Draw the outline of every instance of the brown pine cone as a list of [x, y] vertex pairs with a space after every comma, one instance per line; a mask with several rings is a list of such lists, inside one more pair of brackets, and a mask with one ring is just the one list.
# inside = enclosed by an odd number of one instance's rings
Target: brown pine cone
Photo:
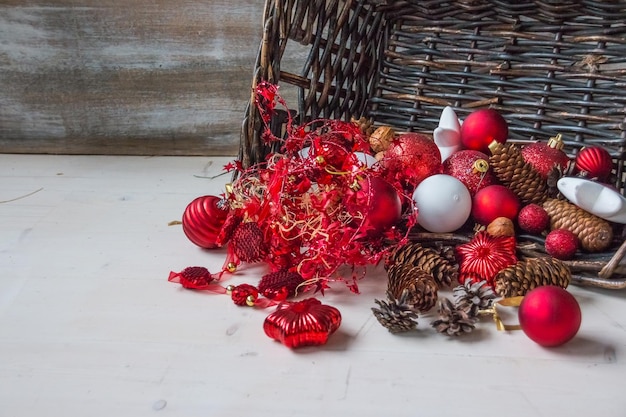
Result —
[[466, 311], [459, 309], [448, 299], [444, 298], [439, 304], [439, 318], [433, 321], [431, 324], [437, 332], [445, 334], [449, 336], [458, 336], [463, 334], [472, 332], [475, 328], [476, 318], [470, 316]]
[[388, 291], [392, 297], [399, 299], [404, 291], [408, 291], [407, 297], [405, 302], [413, 309], [422, 312], [428, 311], [434, 307], [437, 301], [438, 295], [438, 287], [432, 275], [420, 268], [409, 264], [395, 264], [390, 267], [388, 271], [389, 280], [388, 287]]
[[400, 247], [395, 250], [386, 261], [385, 267], [388, 268], [395, 264], [406, 264], [419, 267], [428, 273], [432, 275], [439, 288], [447, 287], [458, 280], [458, 265], [454, 264], [439, 254], [436, 250], [422, 246], [420, 243], [408, 243]]
[[548, 190], [546, 180], [533, 167], [524, 160], [519, 147], [511, 143], [502, 144], [494, 141], [489, 147], [492, 154], [489, 161], [494, 173], [501, 183], [511, 189], [525, 205], [531, 203], [540, 204], [548, 198]]
[[405, 303], [409, 293], [406, 289], [397, 300], [390, 292], [387, 292], [387, 301], [383, 301], [375, 299], [375, 302], [380, 308], [372, 308], [372, 312], [381, 325], [388, 329], [392, 333], [399, 333], [409, 331], [413, 329], [417, 326], [418, 313]]
[[520, 261], [515, 264], [500, 271], [495, 277], [494, 281], [495, 291], [498, 296], [505, 297], [522, 296], [538, 286], [553, 285], [565, 288], [569, 285], [571, 278], [571, 272], [567, 266], [560, 260], [550, 257], [543, 257], [541, 258], [532, 258]]
[[567, 201], [554, 199], [549, 199], [543, 203], [543, 207], [547, 212], [550, 218], [550, 226], [552, 230], [559, 229], [565, 229], [570, 231], [576, 235], [581, 243], [582, 248], [589, 252], [599, 252], [605, 250], [611, 245], [613, 238], [613, 230], [609, 222], [590, 213]]
[[466, 280], [464, 285], [460, 285], [454, 288], [453, 293], [455, 300], [455, 304], [457, 308], [468, 313], [469, 317], [477, 317], [480, 310], [489, 308], [492, 305], [496, 295], [493, 290], [485, 280], [477, 282], [473, 282], [472, 280]]

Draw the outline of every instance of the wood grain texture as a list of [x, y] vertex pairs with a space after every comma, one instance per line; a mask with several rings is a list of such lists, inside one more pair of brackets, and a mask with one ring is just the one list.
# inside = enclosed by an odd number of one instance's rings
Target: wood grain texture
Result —
[[254, 0], [165, 1], [161, 0], [137, 0], [129, 3], [119, 0], [5, 1], [0, 7], [0, 153], [80, 153], [115, 154], [234, 155], [238, 149], [239, 131], [249, 93], [252, 68], [261, 34], [262, 2]]

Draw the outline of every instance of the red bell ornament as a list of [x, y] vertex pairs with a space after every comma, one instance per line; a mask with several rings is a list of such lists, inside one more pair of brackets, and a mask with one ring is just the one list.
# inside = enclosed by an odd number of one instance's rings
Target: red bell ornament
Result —
[[472, 215], [477, 222], [486, 226], [498, 217], [506, 217], [512, 220], [516, 218], [520, 209], [520, 201], [513, 191], [506, 187], [501, 185], [490, 185], [478, 191], [473, 198]]
[[489, 144], [495, 140], [500, 143], [505, 143], [508, 138], [508, 124], [502, 115], [497, 111], [493, 109], [482, 109], [472, 112], [463, 122], [460, 134], [462, 143], [465, 148], [479, 151], [484, 153], [489, 154]]
[[560, 346], [573, 338], [577, 333], [580, 327], [582, 319], [581, 310], [577, 300], [565, 289], [555, 286], [541, 286], [532, 290], [525, 295], [519, 307], [518, 316], [521, 328], [528, 337], [540, 345], [548, 347]]
[[585, 173], [587, 177], [596, 178], [600, 181], [606, 180], [610, 174], [613, 166], [612, 158], [608, 151], [601, 147], [598, 146], [584, 147], [576, 156], [575, 163], [577, 170]]
[[185, 209], [182, 219], [183, 232], [191, 242], [203, 248], [210, 249], [219, 247], [218, 236], [225, 222], [229, 212], [229, 208], [223, 199], [210, 195], [195, 198]]

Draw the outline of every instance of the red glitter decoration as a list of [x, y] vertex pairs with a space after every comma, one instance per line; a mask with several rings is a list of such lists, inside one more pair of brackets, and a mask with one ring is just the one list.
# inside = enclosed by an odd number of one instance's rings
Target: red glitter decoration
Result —
[[238, 226], [234, 232], [230, 243], [237, 258], [245, 262], [258, 262], [266, 255], [267, 249], [262, 230], [260, 228], [256, 222], [243, 222]]
[[392, 142], [389, 148], [385, 151], [384, 156], [381, 162], [386, 171], [385, 176], [392, 184], [398, 184], [406, 191], [412, 193], [416, 186], [428, 176], [441, 172], [441, 154], [437, 146], [432, 139], [422, 134], [416, 133], [407, 133], [401, 135]]
[[539, 234], [545, 230], [549, 226], [550, 220], [548, 213], [544, 208], [536, 204], [529, 204], [521, 208], [519, 212], [517, 220], [519, 227], [524, 231], [533, 234]]
[[479, 151], [485, 153], [489, 153], [488, 146], [494, 141], [501, 143], [505, 143], [508, 138], [508, 125], [506, 121], [500, 113], [493, 109], [481, 109], [473, 112], [462, 122], [460, 134], [462, 143], [465, 148]]
[[325, 305], [315, 298], [309, 298], [298, 302], [283, 302], [279, 304], [274, 312], [266, 317], [263, 327], [266, 335], [290, 348], [315, 345], [322, 345], [326, 343], [330, 335], [338, 329], [341, 323], [341, 315], [338, 309], [329, 305]]
[[247, 284], [240, 284], [233, 288], [231, 294], [231, 298], [236, 305], [242, 306], [247, 305], [247, 300], [250, 295], [256, 300], [258, 298], [259, 292], [257, 288], [251, 285]]
[[206, 267], [193, 266], [186, 268], [180, 272], [171, 272], [167, 280], [171, 282], [180, 283], [184, 288], [200, 290], [208, 289], [211, 283], [215, 279]]
[[195, 244], [203, 248], [212, 249], [221, 246], [218, 237], [222, 227], [229, 213], [229, 208], [223, 199], [215, 196], [208, 195], [194, 199], [185, 209], [182, 219], [182, 224], [183, 230], [188, 239]]
[[443, 173], [450, 175], [460, 180], [468, 189], [471, 195], [474, 196], [476, 192], [485, 187], [496, 183], [497, 181], [493, 173], [489, 168], [489, 158], [485, 153], [473, 150], [461, 150], [454, 153], [447, 159], [443, 162]]
[[564, 289], [557, 286], [541, 286], [532, 290], [525, 295], [519, 307], [518, 316], [521, 328], [528, 337], [540, 345], [547, 347], [559, 346], [571, 340], [577, 333], [581, 325], [582, 317], [580, 306], [574, 296]]
[[457, 246], [455, 251], [459, 261], [459, 283], [464, 284], [467, 279], [477, 282], [485, 279], [489, 285], [493, 287], [493, 279], [498, 272], [507, 267], [517, 263], [516, 252], [516, 241], [514, 237], [508, 236], [499, 236], [495, 237], [490, 235], [485, 231], [481, 231], [474, 236], [470, 242]]
[[547, 179], [548, 176], [554, 167], [557, 167], [561, 172], [565, 172], [569, 163], [569, 158], [558, 146], [554, 147], [550, 145], [552, 143], [537, 142], [526, 145], [521, 150], [522, 156], [526, 162], [533, 166], [533, 167], [542, 177]]
[[565, 229], [556, 229], [549, 232], [545, 240], [545, 249], [548, 254], [555, 258], [563, 260], [568, 260], [573, 258], [579, 246], [579, 238], [572, 232]]
[[283, 301], [289, 297], [294, 296], [299, 286], [305, 282], [301, 275], [296, 272], [283, 270], [280, 270], [264, 275], [258, 285], [259, 292], [265, 297], [275, 301]]
[[576, 156], [575, 163], [576, 168], [587, 177], [598, 179], [599, 181], [603, 181], [607, 179], [611, 172], [613, 165], [611, 156], [607, 150], [598, 146], [584, 147]]

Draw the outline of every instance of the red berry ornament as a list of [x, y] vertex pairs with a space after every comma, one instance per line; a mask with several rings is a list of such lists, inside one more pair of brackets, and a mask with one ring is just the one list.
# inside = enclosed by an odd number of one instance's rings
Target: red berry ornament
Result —
[[385, 152], [382, 162], [382, 164], [389, 177], [397, 180], [404, 185], [411, 191], [425, 178], [441, 171], [441, 154], [437, 146], [432, 139], [424, 135], [417, 133], [406, 133], [396, 138]]
[[568, 168], [569, 158], [562, 150], [564, 145], [561, 139], [561, 134], [549, 139], [548, 143], [538, 142], [524, 146], [521, 151], [522, 156], [526, 162], [533, 166], [538, 173], [544, 178], [546, 178], [555, 166], [563, 172]]
[[546, 235], [545, 244], [546, 252], [553, 257], [558, 259], [565, 260], [572, 259], [579, 247], [579, 238], [572, 232], [565, 229], [555, 229]]
[[536, 204], [528, 204], [521, 209], [518, 215], [518, 219], [517, 219], [519, 227], [524, 231], [533, 234], [539, 234], [545, 230], [549, 226], [550, 220], [548, 213], [544, 208]]
[[572, 339], [578, 332], [582, 320], [580, 306], [574, 297], [561, 287], [553, 286], [541, 286], [532, 290], [525, 295], [518, 310], [518, 316], [521, 328], [530, 339], [543, 346], [552, 347], [561, 345]]
[[584, 173], [587, 177], [596, 178], [600, 181], [603, 181], [607, 179], [611, 172], [613, 164], [611, 156], [603, 147], [596, 146], [582, 148], [576, 156], [575, 163], [577, 170]]
[[447, 159], [443, 162], [443, 173], [450, 175], [460, 180], [467, 188], [472, 196], [479, 190], [496, 182], [495, 176], [489, 168], [489, 157], [485, 154], [481, 152], [473, 150], [461, 150], [454, 153]]
[[184, 233], [191, 242], [203, 248], [212, 249], [221, 246], [218, 242], [218, 236], [229, 212], [229, 207], [221, 198], [214, 196], [208, 195], [194, 199], [185, 209], [182, 220], [182, 225]]
[[512, 220], [516, 218], [520, 208], [520, 203], [518, 198], [513, 191], [506, 187], [501, 185], [490, 185], [478, 191], [473, 198], [472, 215], [477, 222], [486, 226], [498, 217], [506, 217]]
[[488, 147], [494, 140], [500, 143], [505, 143], [508, 138], [508, 124], [501, 114], [495, 110], [491, 109], [482, 109], [472, 112], [463, 122], [460, 134], [462, 143], [465, 148], [480, 151], [484, 153], [488, 153]]

